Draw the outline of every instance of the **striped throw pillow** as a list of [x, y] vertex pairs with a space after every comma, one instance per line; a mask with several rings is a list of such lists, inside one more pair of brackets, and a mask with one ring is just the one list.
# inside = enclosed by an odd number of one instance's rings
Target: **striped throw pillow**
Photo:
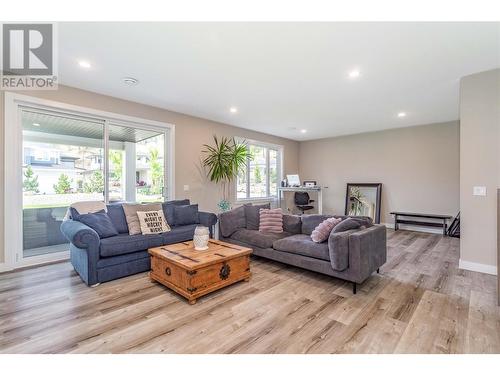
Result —
[[265, 233], [283, 233], [283, 215], [281, 209], [277, 208], [278, 209], [260, 209], [260, 216], [259, 231]]

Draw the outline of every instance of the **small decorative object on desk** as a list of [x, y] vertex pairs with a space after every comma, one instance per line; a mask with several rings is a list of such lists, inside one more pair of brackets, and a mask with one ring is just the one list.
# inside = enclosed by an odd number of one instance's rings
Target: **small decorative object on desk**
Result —
[[209, 234], [209, 228], [204, 226], [197, 226], [195, 229], [193, 240], [195, 250], [207, 250], [208, 248]]
[[307, 187], [315, 187], [317, 186], [317, 182], [313, 180], [309, 180], [311, 181], [303, 181], [304, 186]]

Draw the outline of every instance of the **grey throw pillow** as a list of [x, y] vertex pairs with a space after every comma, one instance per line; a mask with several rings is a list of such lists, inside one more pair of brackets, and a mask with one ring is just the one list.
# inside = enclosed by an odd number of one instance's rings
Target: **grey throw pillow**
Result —
[[365, 227], [367, 228], [373, 226], [373, 222], [371, 218], [366, 216], [358, 216], [354, 217], [349, 217], [352, 219], [357, 221], [362, 225], [360, 226]]
[[283, 217], [283, 230], [286, 232], [294, 234], [300, 234], [301, 232], [301, 225], [302, 227], [301, 217], [297, 215], [292, 215], [284, 214]]
[[245, 206], [241, 206], [226, 212], [219, 214], [219, 225], [221, 233], [223, 237], [229, 237], [237, 230], [242, 228], [246, 228]]
[[71, 207], [70, 208], [72, 219], [80, 222], [86, 225], [95, 230], [101, 239], [110, 237], [118, 235], [118, 232], [107, 214], [104, 210], [94, 213], [83, 214], [79, 214], [75, 208]]
[[198, 204], [192, 204], [194, 205], [174, 206], [174, 219], [175, 225], [182, 225], [199, 224], [199, 217]]
[[174, 207], [177, 206], [181, 206], [190, 205], [190, 200], [188, 199], [184, 199], [180, 200], [175, 200], [164, 202], [162, 205], [165, 217], [165, 218], [170, 226], [176, 225], [175, 221], [174, 212]]
[[338, 224], [334, 227], [331, 233], [336, 233], [354, 229], [359, 229], [362, 227], [369, 227], [373, 225], [373, 224], [370, 219], [360, 218], [349, 217]]
[[244, 206], [245, 210], [246, 224], [246, 228], [250, 230], [259, 230], [260, 218], [260, 209], [270, 209], [270, 203], [266, 203], [268, 204], [256, 205], [246, 205]]

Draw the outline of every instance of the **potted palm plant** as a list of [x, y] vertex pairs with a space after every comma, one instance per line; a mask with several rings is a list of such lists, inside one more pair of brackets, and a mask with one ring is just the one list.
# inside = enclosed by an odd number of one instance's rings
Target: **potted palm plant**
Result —
[[207, 170], [207, 175], [210, 180], [217, 184], [221, 183], [222, 197], [218, 204], [220, 211], [227, 211], [231, 209], [231, 204], [229, 200], [229, 194], [231, 183], [237, 176], [239, 170], [245, 166], [247, 161], [251, 156], [248, 149], [246, 141], [240, 142], [236, 142], [234, 138], [222, 137], [220, 139], [214, 134], [214, 145], [210, 145], [204, 144], [202, 152], [206, 155], [202, 161], [203, 165]]

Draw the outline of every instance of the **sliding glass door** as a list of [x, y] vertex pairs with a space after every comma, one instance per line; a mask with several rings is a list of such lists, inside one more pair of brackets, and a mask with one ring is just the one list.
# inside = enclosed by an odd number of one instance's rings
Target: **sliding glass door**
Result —
[[62, 234], [59, 227], [66, 214], [69, 205], [78, 201], [102, 201], [104, 189], [103, 160], [104, 150], [103, 146], [104, 122], [82, 117], [75, 117], [26, 108], [21, 111], [22, 135], [22, 152], [23, 202], [22, 213], [23, 241], [23, 258], [68, 250], [66, 238]]
[[16, 175], [22, 179], [22, 191], [20, 225], [21, 236], [15, 258], [19, 262], [29, 264], [36, 258], [51, 260], [60, 258], [62, 253], [68, 251], [68, 241], [61, 233], [60, 226], [66, 215], [69, 206], [74, 202], [87, 201], [102, 201], [107, 203], [164, 201], [170, 193], [166, 187], [168, 172], [168, 143], [170, 136], [168, 128], [102, 119], [34, 107], [20, 106], [18, 113], [21, 136], [20, 153]]

